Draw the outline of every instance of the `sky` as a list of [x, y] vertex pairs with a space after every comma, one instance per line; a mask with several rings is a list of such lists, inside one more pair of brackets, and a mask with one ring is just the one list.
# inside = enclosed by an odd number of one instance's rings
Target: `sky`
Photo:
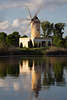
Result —
[[[58, 22], [66, 23], [67, 25], [67, 0], [0, 0], [0, 32], [4, 32], [3, 31], [9, 34], [13, 32], [13, 31], [17, 31], [20, 32], [21, 35], [23, 35], [27, 33], [30, 33], [30, 29], [29, 24], [31, 22], [25, 19], [30, 18], [28, 11], [27, 7], [28, 9], [29, 7], [32, 17], [38, 12], [38, 16], [40, 20], [40, 21], [47, 20], [54, 23], [60, 23]], [[64, 32], [65, 32], [64, 35], [65, 37], [67, 34], [67, 27], [66, 25]]]

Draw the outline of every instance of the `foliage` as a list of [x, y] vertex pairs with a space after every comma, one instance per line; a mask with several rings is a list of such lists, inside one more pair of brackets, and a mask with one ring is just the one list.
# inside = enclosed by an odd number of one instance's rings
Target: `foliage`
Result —
[[27, 35], [23, 35], [22, 38], [27, 38], [28, 36]]
[[28, 47], [31, 48], [33, 47], [33, 44], [31, 39], [28, 43]]
[[20, 48], [24, 47], [23, 46], [22, 42], [21, 44], [20, 42]]
[[12, 46], [10, 45], [18, 47], [19, 45], [19, 36], [20, 38], [19, 32], [13, 32], [13, 33], [8, 35], [6, 39], [6, 42], [8, 46]]
[[64, 43], [64, 47], [67, 48], [67, 36], [63, 39], [65, 40]]
[[53, 45], [59, 47], [64, 47], [64, 40], [58, 36], [54, 36], [53, 39]]
[[41, 25], [43, 32], [43, 37], [49, 36], [52, 35], [50, 36], [54, 35], [52, 36], [58, 36], [62, 38], [63, 38], [64, 31], [65, 23], [59, 23], [53, 24], [55, 23], [51, 23], [48, 21], [43, 21], [41, 24]]
[[2, 50], [7, 47], [6, 44], [6, 40], [7, 34], [3, 32], [0, 32], [0, 51], [2, 48]]
[[0, 32], [0, 42], [5, 42], [6, 40], [7, 34], [3, 32]]
[[53, 26], [55, 26], [55, 28], [53, 28], [53, 32], [55, 36], [56, 35], [62, 38], [64, 33], [64, 31], [65, 23], [57, 23]]
[[53, 22], [52, 24], [48, 21], [43, 21], [41, 24], [41, 25], [43, 32], [43, 36], [46, 37], [50, 35], [51, 35], [53, 26]]

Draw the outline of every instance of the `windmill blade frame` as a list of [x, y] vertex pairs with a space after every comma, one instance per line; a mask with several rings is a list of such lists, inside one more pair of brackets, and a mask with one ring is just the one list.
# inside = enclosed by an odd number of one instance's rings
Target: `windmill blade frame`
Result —
[[24, 8], [28, 11], [30, 19], [31, 21], [32, 17], [32, 16], [29, 8], [27, 7]]
[[40, 11], [42, 7], [41, 5], [38, 10], [36, 12], [34, 16], [37, 16]]

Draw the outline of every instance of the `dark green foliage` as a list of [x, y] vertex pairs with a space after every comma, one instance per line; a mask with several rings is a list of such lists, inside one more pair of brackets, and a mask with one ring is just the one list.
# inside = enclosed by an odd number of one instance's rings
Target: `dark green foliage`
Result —
[[[38, 47], [38, 46], [36, 42], [34, 42], [34, 48]], [[39, 45], [40, 47], [40, 44]]]
[[13, 32], [13, 33], [8, 35], [6, 39], [6, 42], [8, 46], [14, 46], [18, 47], [19, 45], [19, 36], [20, 38], [19, 32]]
[[52, 36], [58, 36], [62, 38], [63, 38], [64, 31], [65, 23], [59, 23], [53, 24], [55, 23], [51, 23], [48, 21], [43, 21], [41, 24], [41, 25], [43, 32], [43, 37], [46, 37], [51, 35]]
[[3, 32], [0, 32], [0, 51], [2, 51], [6, 49], [7, 48], [6, 41], [7, 34]]
[[48, 21], [43, 21], [41, 24], [41, 25], [43, 32], [43, 36], [46, 37], [50, 35], [51, 35], [53, 26], [53, 22], [52, 24]]
[[54, 36], [53, 39], [53, 45], [59, 47], [64, 47], [64, 41], [61, 37], [57, 36]]
[[65, 23], [56, 23], [55, 25], [55, 29], [53, 29], [54, 36], [55, 35], [56, 35], [62, 38], [64, 33], [64, 31]]
[[24, 47], [23, 46], [22, 42], [21, 44], [20, 42], [20, 48]]
[[67, 48], [67, 35], [64, 39], [64, 47]]
[[28, 36], [27, 35], [23, 35], [22, 38], [27, 38]]
[[6, 40], [7, 34], [3, 32], [0, 32], [0, 42], [5, 42]]
[[28, 43], [28, 47], [31, 48], [33, 47], [33, 44], [31, 39]]

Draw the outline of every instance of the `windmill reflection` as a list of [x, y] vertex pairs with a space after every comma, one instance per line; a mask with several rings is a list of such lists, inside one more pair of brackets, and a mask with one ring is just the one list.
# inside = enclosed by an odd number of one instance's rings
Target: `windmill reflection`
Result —
[[46, 89], [47, 89], [52, 85], [59, 85], [57, 86], [61, 85], [59, 86], [65, 85], [64, 73], [64, 69], [62, 61], [61, 63], [58, 63], [56, 60], [54, 64], [51, 60], [50, 62], [51, 57], [48, 62], [48, 60], [40, 60], [32, 59], [34, 60], [30, 59], [26, 60], [22, 60], [22, 63], [20, 65], [20, 74], [30, 74], [31, 73], [32, 80], [31, 78], [32, 84], [31, 83], [32, 86], [31, 87], [34, 92], [36, 97], [38, 96], [39, 92], [43, 86], [45, 90]]

